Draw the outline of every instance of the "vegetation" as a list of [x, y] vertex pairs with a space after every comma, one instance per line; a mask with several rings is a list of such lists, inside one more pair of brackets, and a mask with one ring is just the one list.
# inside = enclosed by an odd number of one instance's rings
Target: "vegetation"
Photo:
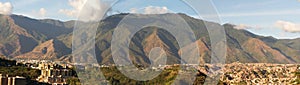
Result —
[[70, 77], [72, 78], [67, 78], [67, 80], [66, 80], [68, 85], [80, 85], [80, 80], [76, 77]]
[[0, 66], [0, 73], [4, 75], [5, 74], [7, 74], [9, 76], [20, 76], [24, 77], [28, 79], [36, 79], [40, 74], [40, 70], [32, 69], [27, 67], [21, 66], [14, 66], [8, 67]]
[[[178, 75], [179, 67], [175, 67], [168, 69], [164, 70], [160, 75], [155, 78], [151, 80], [145, 81], [139, 81], [128, 78], [120, 72], [118, 71], [116, 67], [104, 67], [106, 68], [101, 68], [101, 72], [104, 74], [106, 80], [102, 80], [103, 82], [100, 83], [108, 83], [112, 85], [169, 85], [173, 84], [176, 77]], [[206, 75], [202, 73], [200, 73], [197, 75], [195, 82], [194, 80], [194, 85], [200, 85], [204, 83], [206, 78]], [[69, 85], [79, 85], [80, 83], [80, 81], [77, 79], [79, 78], [71, 78], [67, 80]], [[96, 82], [94, 81], [99, 81], [101, 80], [94, 79], [85, 79], [87, 80], [83, 80], [81, 83], [88, 84], [92, 84]], [[99, 76], [101, 76], [97, 74], [99, 71], [100, 69], [91, 69], [86, 72], [88, 73], [92, 73]], [[186, 81], [182, 80], [179, 83], [183, 84]], [[226, 83], [220, 82], [217, 84], [222, 85]], [[85, 75], [80, 75], [83, 76], [87, 76]], [[89, 78], [87, 77], [82, 77], [85, 78]], [[99, 70], [97, 71], [95, 70]]]
[[12, 60], [7, 60], [3, 58], [0, 58], [0, 74], [4, 75], [13, 76], [20, 76], [24, 77], [28, 79], [35, 79], [39, 76], [41, 72], [39, 70], [28, 68], [30, 67], [26, 67], [23, 65], [16, 65], [16, 61]]
[[28, 68], [30, 67], [25, 67], [25, 65], [20, 64], [16, 65], [16, 61], [12, 60], [8, 60], [3, 58], [0, 58], [0, 74], [2, 74], [2, 76], [7, 76], [11, 77], [18, 76], [25, 77], [27, 81], [28, 84], [31, 85], [38, 85], [42, 84], [43, 85], [47, 85], [46, 83], [42, 83], [35, 81], [36, 77], [37, 79], [38, 77], [41, 73], [41, 71], [36, 69]]
[[12, 66], [16, 65], [16, 61], [12, 60], [8, 60], [4, 58], [6, 57], [2, 55], [0, 57], [0, 66]]
[[[295, 72], [295, 76], [297, 76], [297, 79], [291, 83], [294, 83], [298, 85], [300, 84], [300, 71], [298, 70], [299, 71]], [[299, 66], [297, 67], [299, 68]]]
[[134, 85], [138, 84], [141, 85], [139, 84], [146, 85], [160, 84], [164, 85], [166, 84], [168, 85], [172, 84], [173, 80], [175, 79], [177, 74], [178, 74], [178, 68], [174, 68], [165, 70], [157, 77], [151, 80], [147, 81], [138, 81], [131, 79], [130, 79], [125, 76], [114, 67], [110, 67], [106, 68], [103, 68], [101, 69], [104, 74], [104, 75], [109, 82], [114, 85], [119, 84], [136, 84]]

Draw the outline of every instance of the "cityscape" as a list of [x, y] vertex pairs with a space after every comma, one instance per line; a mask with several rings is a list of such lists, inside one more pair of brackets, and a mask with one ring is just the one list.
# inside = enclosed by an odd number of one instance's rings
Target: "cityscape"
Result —
[[[221, 71], [219, 83], [217, 83], [222, 85], [231, 84], [247, 84], [245, 85], [254, 84], [295, 84], [295, 85], [300, 83], [299, 79], [300, 75], [300, 64], [279, 64], [257, 63], [246, 63], [234, 62], [234, 63], [222, 65], [218, 64], [217, 65], [207, 64], [198, 65], [192, 64], [184, 64], [182, 69], [177, 69], [181, 66], [179, 64], [169, 65], [161, 65], [157, 67], [148, 68], [157, 71], [169, 70], [167, 71], [175, 72], [176, 74], [180, 73], [186, 73], [190, 70], [193, 69], [197, 70], [197, 78], [201, 76], [204, 77], [208, 77], [210, 71], [209, 68], [216, 67], [225, 67], [217, 70]], [[30, 76], [21, 76], [27, 74], [26, 71], [21, 72], [20, 75], [15, 74], [11, 74], [11, 72], [6, 73], [2, 70], [0, 72], [2, 73], [0, 77], [1, 85], [26, 85], [41, 84], [46, 85], [48, 84], [57, 85], [76, 84], [74, 85], [81, 84], [79, 80], [74, 69], [75, 64], [70, 64], [58, 62], [54, 62], [47, 60], [30, 60], [26, 61], [26, 60], [13, 61], [1, 59], [1, 62], [6, 62], [1, 64], [1, 69], [5, 67], [9, 68], [13, 68], [15, 67], [20, 69], [25, 68], [37, 71], [37, 76], [32, 77]], [[113, 73], [106, 71], [113, 68], [117, 65], [110, 64], [112, 65], [95, 65], [83, 66], [85, 65], [79, 66], [83, 70], [87, 70], [92, 67], [101, 69], [103, 72], [107, 72], [109, 74], [117, 75], [121, 75], [121, 73]], [[133, 83], [137, 84], [142, 83], [146, 83], [139, 81], [132, 82], [134, 81], [129, 81], [121, 82], [119, 80], [119, 84]], [[113, 83], [117, 80], [103, 80], [102, 83], [104, 84]], [[193, 84], [200, 84], [204, 82], [204, 80], [195, 83]], [[116, 77], [107, 75], [106, 78], [114, 78]], [[166, 76], [158, 76], [164, 78], [168, 76]], [[33, 79], [27, 79], [31, 77]], [[176, 77], [176, 75], [171, 76]], [[156, 80], [152, 82], [157, 82]]]

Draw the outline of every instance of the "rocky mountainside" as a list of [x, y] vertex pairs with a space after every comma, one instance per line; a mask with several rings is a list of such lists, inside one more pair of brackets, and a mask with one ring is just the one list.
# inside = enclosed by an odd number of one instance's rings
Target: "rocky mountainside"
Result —
[[5, 15], [0, 15], [0, 54], [4, 55], [8, 57], [12, 58], [16, 56], [24, 54], [31, 51], [37, 46], [42, 43], [48, 40], [53, 39], [61, 35], [67, 34], [72, 32], [72, 29], [64, 26], [58, 26], [54, 24], [48, 23], [45, 22], [47, 21], [32, 19], [27, 17], [16, 15], [7, 16]]
[[71, 49], [65, 46], [65, 44], [60, 41], [52, 39], [51, 40], [45, 41], [46, 42], [40, 44], [37, 46], [31, 51], [27, 53], [19, 55], [13, 58], [22, 59], [28, 59], [26, 58], [35, 59], [56, 59], [62, 56], [67, 55], [71, 53]]
[[[50, 19], [40, 20], [32, 19], [27, 17], [15, 15], [8, 16], [0, 15], [0, 54], [13, 58], [42, 59], [53, 59], [72, 60], [70, 57], [72, 41], [72, 29], [75, 21], [70, 21], [64, 22]], [[300, 63], [300, 44], [298, 43], [300, 39], [278, 39], [256, 35], [248, 31], [235, 29], [235, 25], [229, 24], [219, 25], [221, 24], [201, 20], [190, 17], [184, 14], [178, 14], [188, 23], [194, 32], [197, 39], [194, 43], [198, 44], [201, 62], [210, 62], [211, 48], [210, 39], [204, 22], [209, 23], [206, 25], [223, 26], [225, 27], [227, 42], [227, 54], [226, 63], [230, 63], [238, 61], [248, 63]], [[135, 34], [130, 43], [130, 57], [135, 63], [146, 64], [150, 63], [148, 55], [152, 48], [156, 47], [160, 47], [164, 49], [168, 59], [168, 64], [180, 63], [180, 50], [188, 48], [188, 44], [185, 48], [179, 48], [175, 38], [168, 32], [158, 27], [152, 27], [146, 27]], [[118, 24], [127, 14], [116, 14], [108, 17], [100, 22], [98, 28], [96, 38], [96, 53], [98, 62], [105, 64], [113, 63], [111, 53], [111, 39], [114, 30]], [[163, 14], [163, 16], [167, 16], [171, 14]], [[82, 60], [88, 60], [87, 58]]]

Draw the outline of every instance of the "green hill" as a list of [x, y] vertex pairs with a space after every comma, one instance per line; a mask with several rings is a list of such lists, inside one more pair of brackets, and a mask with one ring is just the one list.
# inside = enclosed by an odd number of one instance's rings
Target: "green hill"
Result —
[[[200, 53], [200, 61], [205, 62], [210, 62], [211, 50], [211, 45], [209, 36], [204, 21], [206, 25], [217, 26], [223, 26], [226, 32], [227, 46], [227, 54], [226, 63], [230, 63], [238, 61], [248, 63], [300, 63], [300, 48], [298, 43], [300, 39], [276, 39], [276, 38], [260, 36], [252, 33], [246, 30], [241, 30], [235, 29], [233, 24], [225, 24], [223, 25], [216, 23], [193, 18], [187, 15], [179, 13], [178, 15], [184, 19], [192, 29], [195, 34], [197, 40], [194, 42], [199, 45]], [[24, 16], [14, 15], [8, 16], [0, 15], [0, 54], [14, 58], [18, 56], [30, 53], [36, 48], [53, 39], [63, 44], [53, 44], [56, 45], [61, 45], [51, 49], [63, 51], [72, 49], [72, 32], [75, 21], [70, 21], [64, 22], [50, 19], [40, 20], [29, 18]], [[175, 38], [168, 32], [159, 27], [149, 26], [150, 27], [145, 27], [133, 36], [130, 43], [130, 54], [131, 58], [135, 63], [144, 64], [149, 64], [148, 54], [151, 49], [155, 47], [162, 47], [166, 52], [168, 60], [168, 64], [180, 63], [179, 51], [183, 49], [179, 47]], [[92, 22], [88, 23], [82, 22], [77, 22], [80, 24], [99, 25], [97, 29], [95, 50], [98, 62], [104, 64], [112, 64], [113, 62], [111, 54], [111, 41], [114, 30], [118, 24], [127, 14], [118, 14], [109, 16], [100, 22]], [[57, 51], [53, 51], [54, 54], [60, 54], [48, 56], [51, 59], [72, 60], [71, 52], [67, 51], [61, 53]], [[92, 59], [87, 56], [82, 57], [81, 61], [88, 61]], [[168, 16], [173, 14], [163, 14], [163, 18], [177, 18], [175, 17]], [[33, 56], [25, 56], [21, 58], [30, 58]], [[89, 48], [81, 48], [84, 50], [92, 50]], [[141, 15], [141, 18], [149, 15]]]

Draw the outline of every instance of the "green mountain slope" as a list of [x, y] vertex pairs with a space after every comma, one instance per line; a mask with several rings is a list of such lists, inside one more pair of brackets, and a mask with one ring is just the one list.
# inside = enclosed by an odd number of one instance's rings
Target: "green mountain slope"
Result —
[[[289, 40], [278, 39], [256, 35], [248, 31], [235, 29], [235, 25], [229, 24], [220, 25], [220, 24], [193, 18], [183, 14], [179, 14], [189, 25], [195, 34], [197, 40], [193, 43], [197, 43], [200, 50], [199, 62], [210, 62], [211, 50], [212, 49], [208, 32], [204, 22], [208, 25], [217, 26], [224, 26], [226, 32], [227, 46], [227, 54], [226, 63], [230, 63], [238, 61], [248, 63], [300, 63], [300, 48], [298, 43], [300, 39], [287, 39]], [[72, 46], [72, 29], [76, 21], [70, 21], [64, 22], [50, 19], [40, 20], [33, 19], [26, 17], [13, 15], [11, 16], [1, 16], [0, 25], [0, 53], [4, 55], [14, 57], [20, 55], [31, 53], [34, 49], [48, 41], [53, 39], [63, 43], [63, 45], [52, 48], [56, 50], [63, 50], [67, 49], [70, 50]], [[184, 48], [180, 48], [175, 38], [167, 31], [155, 26], [148, 26], [136, 33], [131, 40], [130, 45], [130, 57], [135, 63], [142, 64], [149, 64], [148, 55], [152, 48], [156, 47], [160, 47], [164, 49], [167, 55], [168, 60], [168, 64], [180, 63], [180, 50], [186, 49]], [[100, 24], [97, 29], [95, 50], [97, 57], [98, 63], [108, 64], [113, 63], [111, 48], [111, 41], [114, 30], [118, 24], [127, 14], [116, 14], [118, 15], [113, 15], [106, 18], [100, 22], [87, 23], [81, 22], [77, 22], [92, 25]], [[59, 53], [50, 59], [60, 58], [66, 60], [72, 60], [70, 52], [65, 51], [68, 53]], [[82, 61], [89, 61], [88, 55], [82, 58]], [[164, 18], [173, 18], [167, 15], [174, 15], [172, 14], [163, 14]], [[84, 50], [92, 50], [89, 48], [81, 48]], [[146, 14], [141, 16], [147, 16]], [[187, 44], [186, 48], [189, 48]], [[52, 52], [56, 53], [58, 52], [54, 51]]]

